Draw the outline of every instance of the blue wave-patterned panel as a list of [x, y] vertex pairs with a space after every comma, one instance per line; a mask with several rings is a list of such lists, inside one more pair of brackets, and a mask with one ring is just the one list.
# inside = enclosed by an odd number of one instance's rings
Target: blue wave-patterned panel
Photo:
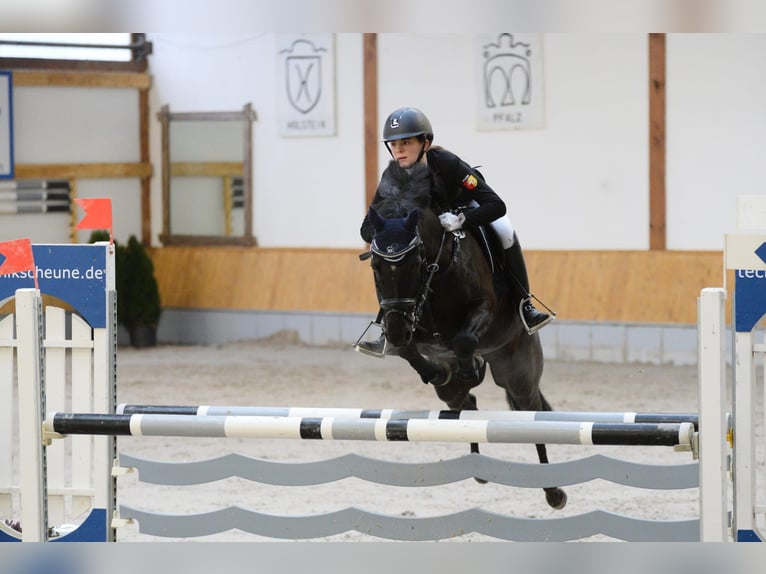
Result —
[[259, 483], [284, 486], [302, 486], [322, 484], [353, 477], [375, 483], [393, 486], [418, 487], [442, 485], [476, 477], [493, 483], [517, 487], [536, 488], [566, 486], [601, 479], [631, 487], [662, 490], [695, 488], [699, 486], [698, 463], [671, 465], [650, 465], [619, 460], [602, 455], [594, 455], [577, 460], [546, 464], [515, 463], [478, 454], [471, 454], [452, 459], [427, 463], [407, 463], [379, 460], [353, 454], [325, 460], [308, 462], [283, 462], [269, 461], [234, 453], [207, 460], [191, 462], [171, 462], [151, 461], [120, 453], [120, 465], [138, 469], [140, 481], [154, 484], [183, 486], [207, 483], [232, 477], [239, 477]]
[[123, 505], [119, 507], [121, 518], [138, 520], [140, 533], [156, 536], [186, 538], [213, 535], [233, 529], [271, 538], [296, 540], [327, 537], [350, 531], [354, 531], [380, 538], [402, 541], [430, 541], [457, 537], [472, 533], [477, 533], [502, 540], [522, 542], [537, 541], [570, 541], [601, 535], [621, 540], [645, 542], [668, 542], [699, 541], [699, 519], [660, 521], [633, 518], [601, 510], [578, 515], [555, 519], [535, 519], [511, 517], [476, 508], [452, 514], [423, 518], [405, 518], [369, 512], [353, 507], [334, 512], [307, 516], [279, 516], [260, 513], [235, 506], [204, 513], [187, 515], [168, 515], [149, 512]]

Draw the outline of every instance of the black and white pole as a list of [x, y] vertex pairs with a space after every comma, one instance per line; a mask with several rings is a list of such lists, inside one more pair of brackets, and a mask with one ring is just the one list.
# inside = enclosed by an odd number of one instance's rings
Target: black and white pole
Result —
[[0, 214], [25, 214], [38, 213], [69, 212], [71, 205], [71, 192], [69, 180], [15, 180], [13, 181], [0, 181]]
[[46, 437], [55, 438], [60, 435], [156, 436], [325, 440], [400, 441], [478, 443], [532, 443], [598, 445], [691, 446], [694, 434], [694, 425], [690, 422], [646, 424], [550, 421], [461, 420], [455, 419], [359, 419], [323, 417], [208, 416], [152, 414], [83, 414], [54, 412], [47, 416], [44, 425]]
[[690, 422], [697, 426], [699, 416], [694, 413], [609, 412], [567, 411], [517, 411], [505, 410], [499, 411], [477, 410], [420, 410], [360, 408], [253, 406], [223, 406], [201, 405], [197, 406], [120, 404], [117, 408], [117, 414], [164, 414], [206, 416], [262, 416], [291, 417], [383, 419], [440, 419], [530, 421], [566, 421], [612, 423], [673, 423]]

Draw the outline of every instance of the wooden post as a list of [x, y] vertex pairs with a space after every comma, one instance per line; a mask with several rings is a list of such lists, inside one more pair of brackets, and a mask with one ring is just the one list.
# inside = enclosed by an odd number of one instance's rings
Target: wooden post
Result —
[[[150, 112], [149, 109], [149, 88], [144, 88], [139, 90], [139, 126], [140, 160], [142, 164], [150, 164], [149, 123]], [[146, 247], [151, 247], [151, 172], [141, 178], [141, 200], [140, 204], [141, 216], [141, 242]]]
[[74, 204], [77, 197], [77, 180], [73, 178], [68, 178], [70, 193], [69, 192], [70, 204], [70, 220], [69, 229], [70, 243], [74, 244], [78, 243], [78, 236], [76, 228], [79, 216], [76, 206]]
[[377, 80], [377, 35], [373, 33], [364, 33], [363, 37], [364, 49], [364, 114], [365, 136], [365, 211], [372, 201], [378, 182], [378, 121], [377, 96], [378, 89]]
[[169, 194], [170, 180], [169, 139], [169, 107], [167, 104], [162, 106], [157, 116], [161, 124], [161, 152], [162, 161], [161, 169], [163, 214], [162, 215], [162, 232], [161, 239], [170, 235], [170, 192]]
[[649, 147], [649, 213], [650, 217], [649, 226], [649, 250], [666, 250], [666, 120], [665, 116], [666, 100], [666, 89], [665, 34], [652, 32], [649, 36]]

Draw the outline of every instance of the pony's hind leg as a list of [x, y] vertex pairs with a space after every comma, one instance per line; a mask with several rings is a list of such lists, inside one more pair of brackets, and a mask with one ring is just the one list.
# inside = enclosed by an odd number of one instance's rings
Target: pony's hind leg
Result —
[[[461, 410], [478, 410], [478, 408], [475, 396], [471, 393], [468, 393], [467, 399], [471, 400], [470, 406], [464, 406]], [[470, 452], [473, 454], [480, 454], [479, 443], [470, 443]], [[474, 476], [475, 481], [480, 484], [486, 484], [488, 481], [482, 478]]]
[[[548, 505], [555, 509], [562, 509], [566, 506], [567, 500], [567, 496], [564, 490], [559, 487], [543, 487]], [[506, 396], [509, 404], [513, 410], [533, 410], [552, 411], [552, 408], [542, 393], [538, 391], [538, 396], [539, 404], [534, 407], [527, 407], [523, 408], [516, 399], [514, 399], [510, 392], [506, 391]], [[541, 443], [535, 445], [537, 452], [540, 464], [549, 464], [546, 445]]]
[[[529, 337], [525, 336], [520, 345], [512, 349], [507, 348], [499, 351], [487, 357], [495, 383], [505, 390], [507, 402], [512, 410], [534, 411], [553, 410], [551, 406], [540, 391], [539, 384], [542, 375], [543, 361], [542, 353], [537, 335]], [[563, 508], [567, 502], [567, 495], [560, 487], [544, 487], [546, 500], [552, 508], [559, 509]], [[548, 459], [546, 444], [535, 444], [540, 464], [548, 464]]]
[[[564, 490], [559, 487], [544, 487], [543, 489], [545, 493], [547, 503], [554, 509], [563, 509], [567, 503], [567, 496]], [[549, 463], [545, 444], [535, 444], [536, 447], [540, 463], [545, 464]]]

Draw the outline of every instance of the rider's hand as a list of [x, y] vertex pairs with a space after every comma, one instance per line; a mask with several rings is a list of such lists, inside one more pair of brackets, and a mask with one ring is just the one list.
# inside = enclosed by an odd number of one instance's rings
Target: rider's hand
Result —
[[447, 212], [440, 215], [439, 218], [441, 224], [445, 230], [450, 231], [455, 231], [460, 229], [465, 221], [465, 216], [463, 213], [457, 214], [458, 215], [448, 212]]

